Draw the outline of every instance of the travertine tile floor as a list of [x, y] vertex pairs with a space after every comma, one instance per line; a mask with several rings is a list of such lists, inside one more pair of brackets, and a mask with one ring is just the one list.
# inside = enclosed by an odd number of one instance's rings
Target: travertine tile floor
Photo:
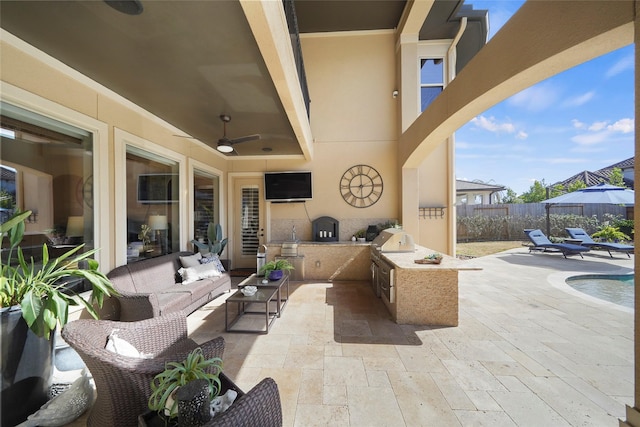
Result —
[[[224, 332], [224, 300], [229, 294], [218, 298], [188, 317], [190, 336], [200, 343], [219, 335], [226, 337], [225, 371], [245, 392], [266, 376], [273, 377], [279, 385], [285, 426], [545, 426], [618, 426], [618, 418], [625, 418], [625, 404], [633, 404], [633, 311], [582, 295], [563, 284], [566, 276], [596, 272], [620, 274], [633, 272], [633, 258], [615, 254], [615, 259], [592, 252], [581, 258], [564, 259], [560, 254], [528, 253], [526, 248], [522, 248], [467, 261], [483, 270], [460, 272], [460, 323], [458, 327], [433, 327], [398, 325], [391, 321], [383, 303], [373, 295], [368, 283], [359, 282], [291, 284], [291, 300], [267, 336]], [[85, 426], [87, 413], [70, 426]], [[257, 328], [263, 324], [262, 318], [255, 318]]]
[[[483, 270], [460, 273], [460, 323], [458, 327], [434, 327], [398, 325], [391, 321], [382, 301], [374, 296], [367, 282], [292, 283], [289, 303], [267, 336], [224, 332], [224, 295], [189, 316], [189, 333], [198, 343], [222, 334], [227, 344], [224, 360], [226, 373], [246, 392], [263, 377], [272, 376], [279, 385], [285, 426], [331, 425], [336, 426], [618, 426], [618, 419], [625, 417], [625, 404], [633, 404], [633, 311], [585, 297], [564, 285], [566, 276], [592, 272], [625, 273], [633, 271], [633, 257], [590, 254], [565, 260], [560, 254], [529, 254], [524, 248], [467, 261]], [[255, 318], [256, 325], [263, 325], [263, 318]]]

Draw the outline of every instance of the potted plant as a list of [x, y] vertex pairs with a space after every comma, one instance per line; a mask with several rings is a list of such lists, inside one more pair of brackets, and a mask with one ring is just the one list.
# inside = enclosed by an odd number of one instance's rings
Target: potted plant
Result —
[[143, 224], [142, 223], [140, 232], [138, 235], [138, 239], [142, 240], [143, 246], [143, 250], [146, 251], [150, 248], [149, 247], [151, 239], [150, 232], [151, 234], [151, 229], [147, 224]]
[[[208, 253], [217, 254], [219, 258], [226, 247], [228, 240], [227, 238], [222, 239], [222, 229], [221, 225], [210, 222], [207, 228], [207, 242], [201, 242], [195, 239], [191, 240], [191, 243], [199, 249], [202, 254]], [[225, 269], [229, 270], [228, 261], [226, 259], [228, 265], [225, 265]]]
[[361, 242], [365, 242], [366, 240], [366, 229], [362, 228], [364, 229], [360, 229], [355, 232], [354, 235], [360, 243]]
[[293, 265], [286, 259], [281, 259], [277, 260], [273, 260], [266, 263], [260, 268], [259, 274], [262, 274], [270, 280], [278, 280], [282, 278], [284, 271], [289, 271], [294, 269]]
[[178, 414], [178, 404], [177, 400], [174, 396], [178, 389], [191, 381], [198, 380], [207, 380], [209, 391], [209, 401], [215, 398], [221, 391], [221, 382], [218, 374], [222, 371], [222, 360], [219, 358], [206, 359], [200, 346], [188, 354], [185, 360], [181, 362], [168, 362], [164, 371], [155, 376], [151, 383], [151, 387], [152, 393], [149, 399], [148, 407], [153, 411], [157, 411], [159, 415], [171, 418], [175, 418]]
[[[2, 351], [2, 388], [3, 424], [14, 425], [5, 418], [9, 414], [20, 422], [46, 402], [48, 389], [51, 380], [53, 343], [51, 335], [58, 325], [62, 326], [67, 323], [69, 306], [82, 304], [94, 318], [99, 318], [95, 307], [102, 307], [104, 298], [117, 293], [107, 277], [98, 270], [98, 262], [90, 257], [98, 250], [93, 250], [78, 254], [83, 245], [73, 248], [56, 259], [50, 259], [47, 244], [42, 245], [42, 261], [37, 263], [33, 258], [26, 260], [19, 245], [25, 232], [25, 220], [32, 212], [26, 211], [15, 215], [0, 225], [0, 242], [7, 238], [8, 244], [0, 266], [0, 308]], [[93, 286], [89, 302], [64, 289], [65, 278], [79, 278], [87, 280]], [[27, 365], [37, 371], [28, 374], [17, 370], [18, 366]], [[87, 264], [87, 269], [78, 268], [79, 263]], [[38, 361], [36, 354], [43, 358]], [[41, 378], [36, 383], [33, 378]]]

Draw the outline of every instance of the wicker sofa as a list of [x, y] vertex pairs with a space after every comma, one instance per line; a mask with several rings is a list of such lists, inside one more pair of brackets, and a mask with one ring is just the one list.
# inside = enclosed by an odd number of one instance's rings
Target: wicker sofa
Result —
[[119, 304], [119, 313], [116, 317], [121, 321], [136, 321], [155, 317], [179, 311], [189, 314], [224, 292], [231, 289], [231, 280], [228, 273], [223, 273], [218, 277], [205, 278], [186, 285], [182, 283], [178, 270], [182, 267], [180, 257], [194, 255], [190, 252], [177, 252], [117, 267], [107, 274], [112, 283], [119, 293], [117, 297]]

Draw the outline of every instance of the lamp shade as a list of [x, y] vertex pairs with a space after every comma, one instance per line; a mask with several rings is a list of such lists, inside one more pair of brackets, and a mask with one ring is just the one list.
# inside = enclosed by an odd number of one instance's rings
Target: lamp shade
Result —
[[167, 216], [165, 215], [150, 215], [149, 218], [149, 227], [153, 230], [166, 230], [168, 227]]
[[69, 216], [66, 229], [66, 237], [80, 237], [84, 236], [84, 216]]

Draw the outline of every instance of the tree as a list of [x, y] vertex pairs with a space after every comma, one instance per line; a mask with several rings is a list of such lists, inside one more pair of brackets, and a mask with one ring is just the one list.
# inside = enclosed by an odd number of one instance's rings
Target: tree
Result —
[[560, 196], [566, 192], [564, 187], [560, 184], [557, 184], [550, 188], [550, 191], [548, 197], [549, 198]]
[[514, 190], [508, 187], [506, 189], [506, 194], [501, 194], [499, 198], [501, 204], [502, 203], [509, 204], [509, 203], [513, 204], [514, 203], [523, 203], [522, 199], [520, 198]]
[[567, 189], [567, 192], [573, 192], [587, 187], [584, 181], [575, 181], [569, 185]]
[[547, 190], [546, 185], [543, 178], [541, 181], [535, 180], [528, 191], [521, 194], [520, 197], [524, 203], [537, 203], [547, 199]]
[[612, 170], [611, 175], [609, 179], [609, 184], [616, 186], [623, 187], [625, 187], [622, 170], [620, 168], [614, 167]]

